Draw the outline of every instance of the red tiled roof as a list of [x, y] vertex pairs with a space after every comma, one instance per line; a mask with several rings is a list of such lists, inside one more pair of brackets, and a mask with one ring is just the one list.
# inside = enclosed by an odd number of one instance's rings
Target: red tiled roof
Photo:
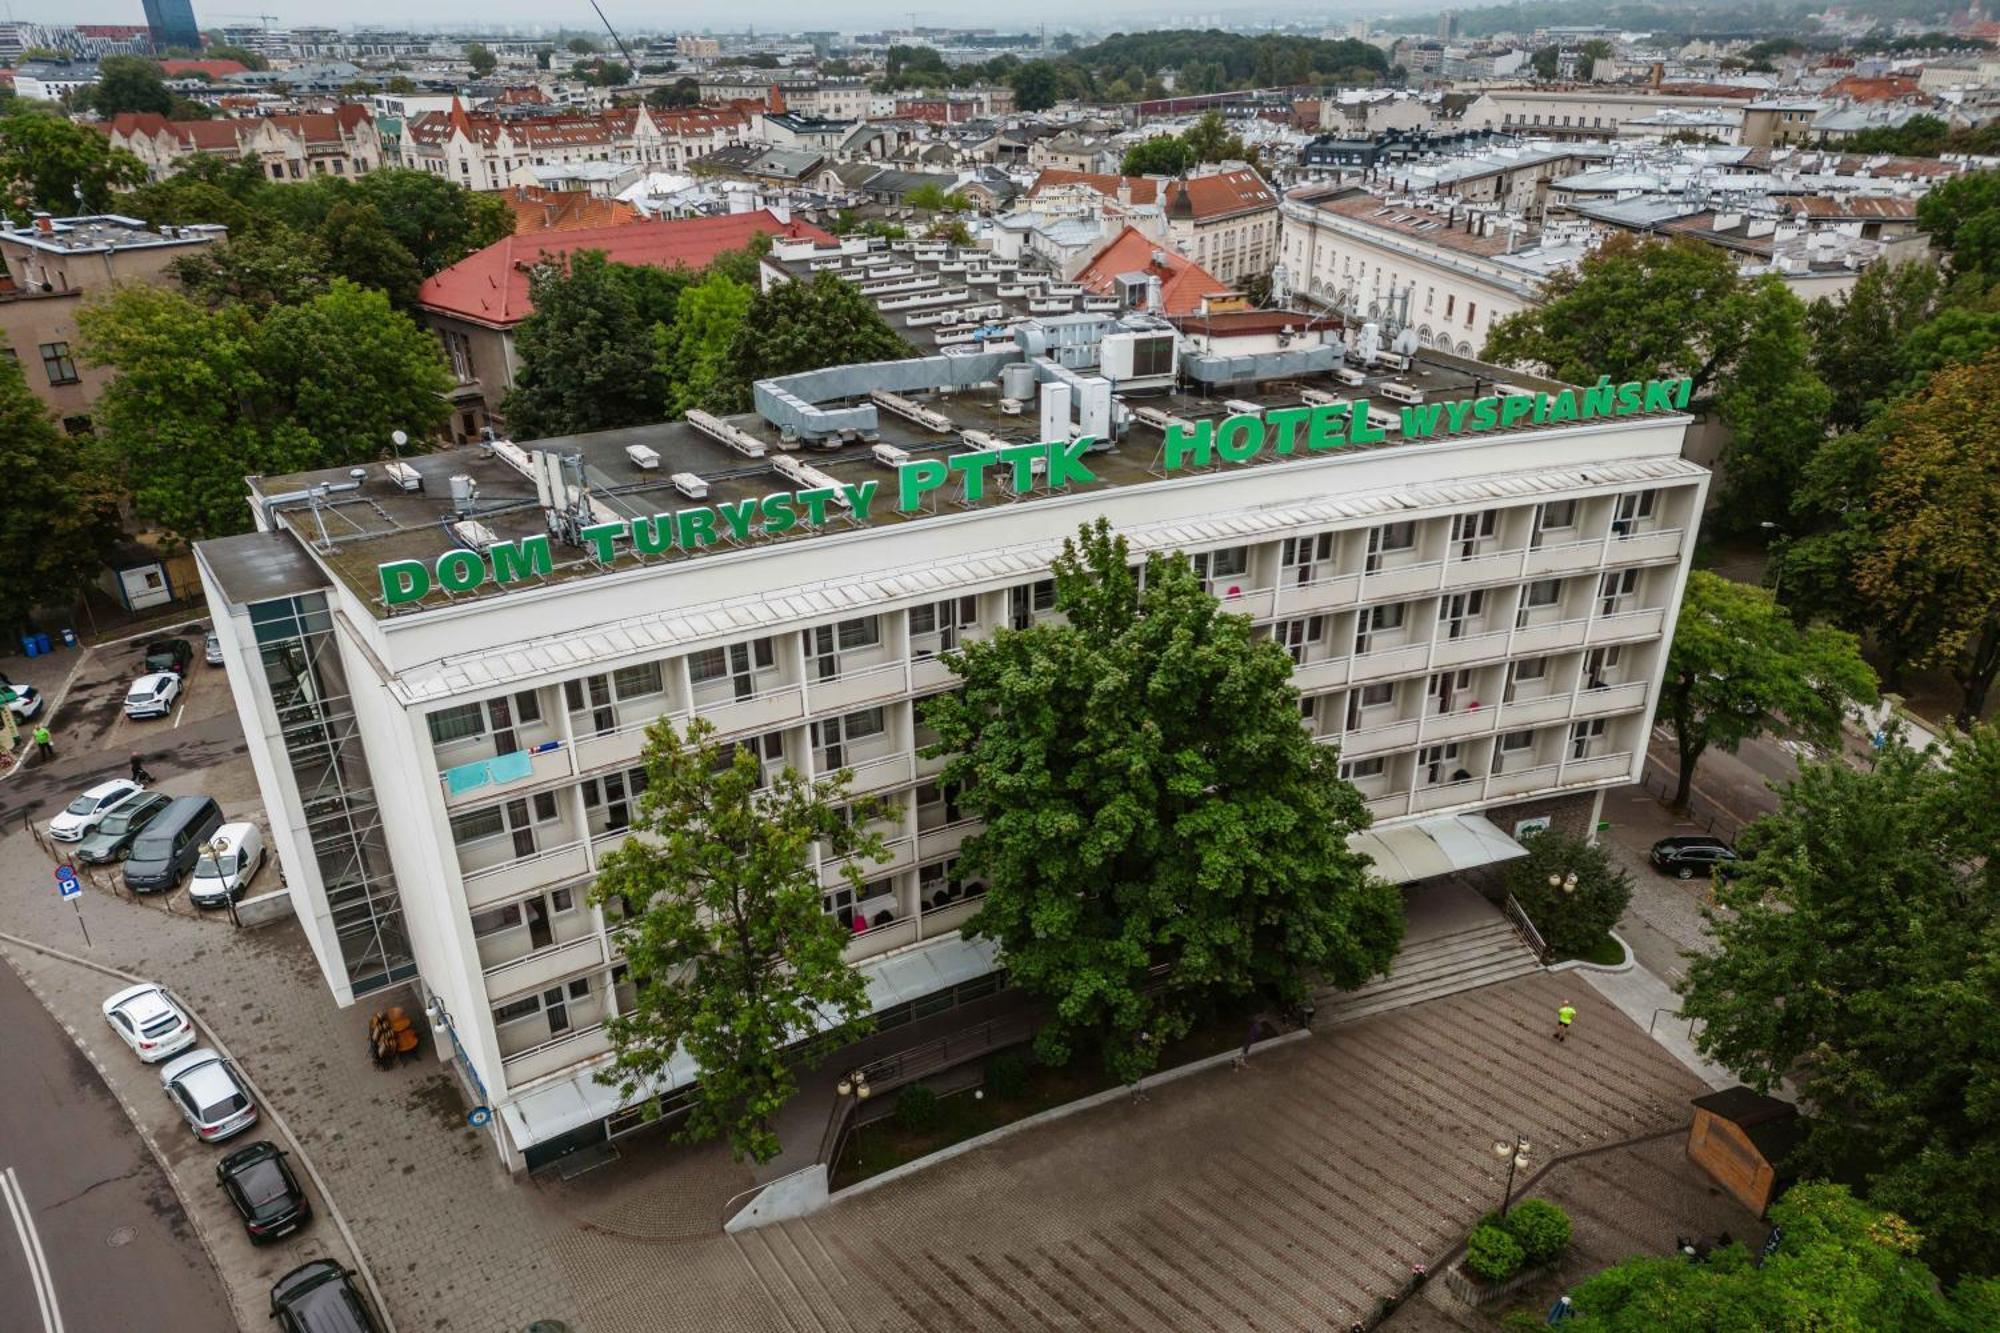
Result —
[[642, 216], [633, 205], [617, 200], [600, 198], [581, 191], [563, 191], [534, 186], [516, 186], [492, 193], [513, 211], [516, 218], [515, 235], [627, 226], [639, 222]]
[[1163, 201], [1171, 214], [1207, 221], [1277, 207], [1277, 198], [1257, 172], [1245, 169], [1183, 179], [1107, 174], [1048, 168], [1042, 170], [1028, 192], [1030, 197], [1050, 189], [1080, 184], [1110, 198], [1116, 198], [1122, 185], [1129, 186], [1131, 204], [1144, 206]]
[[626, 225], [505, 238], [428, 278], [419, 290], [419, 304], [428, 310], [498, 327], [511, 327], [534, 312], [529, 293], [529, 270], [543, 259], [585, 250], [601, 251], [613, 262], [646, 267], [703, 267], [724, 251], [745, 248], [757, 233], [833, 244], [834, 238], [817, 227], [799, 221], [781, 222], [766, 209], [742, 214], [636, 223]]
[[364, 106], [343, 103], [335, 112], [248, 118], [176, 121], [152, 112], [120, 112], [106, 126], [112, 136], [126, 139], [172, 137], [187, 151], [233, 153], [263, 125], [268, 124], [302, 139], [306, 144], [337, 144], [358, 125], [372, 121], [372, 113]]
[[[1190, 315], [1200, 310], [1203, 299], [1231, 294], [1233, 289], [1184, 256], [1164, 248], [1136, 228], [1129, 225], [1093, 257], [1075, 280], [1091, 291], [1104, 294], [1114, 291], [1114, 279], [1121, 274], [1143, 272], [1160, 279], [1162, 301], [1167, 315]], [[1156, 252], [1160, 262], [1153, 262]]]
[[1924, 96], [1916, 79], [1902, 76], [1869, 77], [1849, 76], [1834, 83], [1826, 90], [1829, 95], [1844, 96], [1858, 102], [1894, 102]]
[[205, 74], [214, 79], [220, 79], [248, 72], [248, 67], [237, 61], [226, 59], [162, 59], [157, 62], [168, 77], [175, 78], [186, 77], [197, 73]]

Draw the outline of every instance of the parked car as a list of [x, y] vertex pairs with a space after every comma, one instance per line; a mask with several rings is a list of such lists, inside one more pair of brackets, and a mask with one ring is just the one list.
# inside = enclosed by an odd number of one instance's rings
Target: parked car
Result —
[[173, 798], [165, 793], [138, 790], [110, 810], [77, 848], [76, 859], [90, 864], [103, 864], [124, 860], [130, 853], [131, 844], [145, 827], [172, 803]]
[[352, 1273], [333, 1260], [318, 1259], [289, 1271], [271, 1288], [271, 1312], [283, 1333], [380, 1333], [380, 1327], [352, 1278]]
[[123, 707], [125, 716], [136, 719], [164, 716], [170, 713], [181, 691], [181, 677], [171, 672], [154, 672], [139, 678], [128, 688]]
[[33, 718], [43, 709], [44, 699], [35, 686], [23, 684], [18, 686], [11, 686], [13, 697], [7, 705], [18, 720], [25, 721]]
[[199, 906], [218, 906], [241, 898], [261, 866], [264, 850], [260, 829], [253, 822], [222, 824], [201, 851], [195, 864], [189, 890], [189, 898]]
[[225, 663], [219, 633], [209, 632], [204, 638], [204, 657], [207, 664], [211, 666], [221, 666]]
[[1656, 843], [1651, 850], [1651, 860], [1655, 867], [1684, 880], [1718, 869], [1727, 875], [1740, 857], [1729, 843], [1711, 836], [1691, 835], [1665, 838]]
[[259, 1118], [248, 1092], [227, 1060], [213, 1050], [203, 1048], [177, 1057], [163, 1068], [161, 1076], [163, 1088], [197, 1135], [204, 1142], [221, 1142], [245, 1130]]
[[287, 1235], [303, 1226], [312, 1216], [311, 1204], [285, 1162], [286, 1154], [272, 1143], [261, 1140], [234, 1151], [219, 1162], [216, 1170], [219, 1186], [240, 1215], [252, 1244], [259, 1244]]
[[170, 672], [178, 676], [184, 677], [193, 660], [194, 652], [191, 644], [185, 638], [173, 638], [154, 641], [148, 644], [145, 651], [145, 668], [148, 673]]
[[110, 1026], [144, 1063], [155, 1063], [185, 1050], [197, 1040], [197, 1031], [185, 1012], [155, 983], [140, 983], [115, 994], [103, 1002], [102, 1010]]
[[64, 842], [80, 842], [120, 802], [141, 789], [139, 784], [128, 779], [113, 779], [88, 788], [52, 819], [46, 829], [52, 839]]
[[134, 841], [122, 871], [126, 887], [135, 893], [173, 890], [192, 867], [223, 822], [221, 810], [212, 798], [201, 796], [178, 797], [146, 826]]

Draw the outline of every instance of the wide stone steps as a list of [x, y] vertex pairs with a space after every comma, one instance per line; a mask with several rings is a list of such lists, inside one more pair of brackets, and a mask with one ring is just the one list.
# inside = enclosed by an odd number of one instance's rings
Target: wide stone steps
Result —
[[1414, 943], [1399, 952], [1388, 975], [1352, 991], [1326, 990], [1317, 995], [1316, 1025], [1336, 1024], [1516, 978], [1539, 970], [1539, 962], [1503, 917], [1489, 923]]

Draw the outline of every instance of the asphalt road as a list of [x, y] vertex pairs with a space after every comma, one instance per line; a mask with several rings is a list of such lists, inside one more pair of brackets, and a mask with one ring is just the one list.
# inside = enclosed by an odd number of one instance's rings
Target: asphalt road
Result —
[[[0, 1328], [13, 1333], [86, 1332], [145, 1329], [152, 1333], [223, 1333], [236, 1327], [225, 1293], [171, 1186], [100, 1077], [9, 967], [0, 964], [0, 1032], [6, 1032], [7, 1071], [0, 1101], [0, 1177], [9, 1206], [0, 1208]], [[57, 1309], [45, 1319], [35, 1257], [38, 1249]]]

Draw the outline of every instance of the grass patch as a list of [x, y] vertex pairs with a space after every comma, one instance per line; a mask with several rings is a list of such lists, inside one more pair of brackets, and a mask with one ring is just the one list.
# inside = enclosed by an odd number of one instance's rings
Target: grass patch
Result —
[[[894, 1115], [849, 1130], [830, 1173], [830, 1188], [837, 1190], [1025, 1118], [1119, 1086], [1089, 1055], [1079, 1054], [1068, 1067], [1056, 1068], [1032, 1063], [1017, 1095], [1002, 1096], [989, 1086], [976, 1097], [971, 1089], [939, 1098], [934, 1119], [920, 1132], [899, 1123]], [[1249, 1020], [1247, 1014], [1221, 1016], [1199, 1027], [1163, 1051], [1158, 1069], [1163, 1071], [1241, 1046]], [[996, 1059], [1019, 1056], [1026, 1048], [1018, 1047], [986, 1056], [988, 1066]]]
[[1624, 962], [1626, 956], [1623, 946], [1608, 933], [1587, 950], [1562, 956], [1557, 961], [1577, 961], [1602, 966], [1616, 966]]

